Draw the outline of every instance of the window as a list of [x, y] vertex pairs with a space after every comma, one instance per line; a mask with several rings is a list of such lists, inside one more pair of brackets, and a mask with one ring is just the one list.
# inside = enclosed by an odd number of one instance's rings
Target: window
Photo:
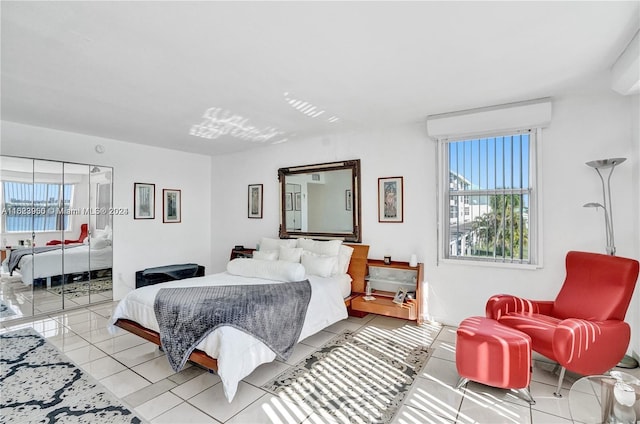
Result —
[[26, 232], [37, 231], [45, 231], [68, 230], [69, 222], [69, 215], [64, 213], [70, 208], [73, 186], [68, 184], [28, 183], [3, 181], [3, 214], [5, 221], [6, 232]]
[[471, 137], [455, 140], [440, 139], [440, 144], [443, 175], [442, 181], [449, 181], [446, 186], [441, 187], [442, 198], [445, 203], [441, 210], [448, 211], [449, 219], [443, 221], [443, 257], [448, 259], [527, 264], [536, 264], [536, 215], [535, 211], [536, 151], [536, 130], [524, 130], [504, 133], [493, 136]]

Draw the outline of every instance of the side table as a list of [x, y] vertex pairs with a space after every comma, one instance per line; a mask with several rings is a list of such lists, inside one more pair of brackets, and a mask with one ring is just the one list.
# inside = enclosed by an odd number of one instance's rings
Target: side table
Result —
[[571, 417], [574, 421], [587, 424], [594, 423], [636, 423], [640, 415], [640, 379], [629, 374], [613, 370], [610, 375], [604, 375], [586, 376], [576, 381], [572, 386], [569, 393], [569, 405]]

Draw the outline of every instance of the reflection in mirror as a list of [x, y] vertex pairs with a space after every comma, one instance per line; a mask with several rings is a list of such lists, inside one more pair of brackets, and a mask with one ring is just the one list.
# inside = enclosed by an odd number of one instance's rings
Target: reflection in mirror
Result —
[[[33, 193], [32, 227], [33, 243], [33, 254], [22, 256], [18, 263], [17, 273], [21, 274], [23, 283], [32, 285], [33, 307], [34, 315], [61, 310], [64, 306], [64, 300], [62, 295], [51, 291], [64, 283], [64, 273], [62, 252], [56, 249], [60, 247], [47, 245], [49, 240], [63, 240], [65, 232], [70, 230], [72, 223], [65, 211], [71, 204], [74, 185], [70, 180], [64, 178], [64, 164], [60, 162], [40, 160], [34, 160], [33, 185], [31, 189]], [[28, 191], [30, 187], [26, 186], [22, 190]], [[18, 252], [11, 252], [13, 256]]]
[[327, 238], [338, 238], [346, 241], [361, 242], [360, 215], [360, 160], [347, 161], [283, 168], [278, 171], [281, 190], [281, 207], [280, 238], [300, 237]]
[[91, 215], [90, 229], [90, 282], [89, 301], [93, 303], [112, 299], [112, 259], [113, 255], [112, 244], [112, 236], [113, 216], [112, 212], [113, 206], [112, 197], [112, 168], [101, 166], [92, 166], [89, 177], [90, 185], [90, 206], [95, 209]]
[[[111, 188], [112, 168], [52, 161], [1, 156], [0, 161], [0, 198], [2, 202], [2, 271], [0, 275], [0, 321], [51, 312], [112, 299], [112, 258], [111, 235], [112, 219], [111, 210], [112, 192]], [[91, 242], [90, 237], [102, 240]]]

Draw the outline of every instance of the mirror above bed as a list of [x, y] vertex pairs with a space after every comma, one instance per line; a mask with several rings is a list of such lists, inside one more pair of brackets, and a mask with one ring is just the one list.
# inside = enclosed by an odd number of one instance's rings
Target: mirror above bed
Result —
[[281, 199], [280, 206], [280, 229], [279, 234], [281, 238], [295, 238], [300, 237], [336, 239], [352, 242], [361, 242], [360, 181], [360, 159], [354, 160], [279, 168], [278, 173]]

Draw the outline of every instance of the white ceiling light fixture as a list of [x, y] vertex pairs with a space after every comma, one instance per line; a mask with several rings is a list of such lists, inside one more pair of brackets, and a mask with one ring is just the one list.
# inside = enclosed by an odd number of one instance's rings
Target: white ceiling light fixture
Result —
[[255, 142], [265, 142], [279, 135], [284, 133], [273, 127], [268, 127], [260, 129], [250, 124], [248, 118], [243, 117], [228, 110], [216, 107], [211, 107], [204, 112], [203, 116], [204, 120], [199, 124], [194, 124], [188, 134], [207, 139], [216, 139], [222, 136], [227, 135], [243, 140]]
[[[309, 117], [313, 118], [317, 118], [324, 114], [325, 110], [307, 101], [300, 99], [291, 96], [289, 92], [285, 92], [284, 95], [285, 100], [291, 107]], [[336, 122], [340, 119], [334, 115], [333, 115], [326, 119], [328, 122], [332, 123]]]

